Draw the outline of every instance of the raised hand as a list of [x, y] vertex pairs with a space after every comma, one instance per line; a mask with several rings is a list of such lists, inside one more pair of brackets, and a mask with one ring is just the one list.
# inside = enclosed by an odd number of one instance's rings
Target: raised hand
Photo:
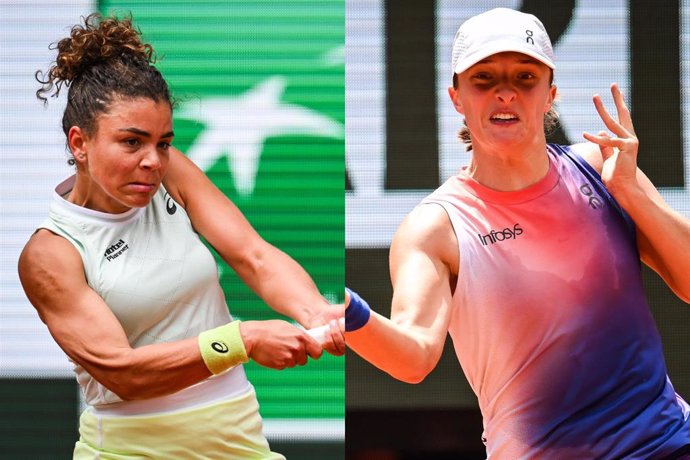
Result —
[[268, 320], [266, 321], [245, 321], [240, 324], [240, 330], [247, 354], [251, 359], [263, 366], [275, 369], [282, 369], [306, 364], [308, 357], [318, 359], [322, 353], [322, 346], [303, 330], [285, 321], [279, 320]]
[[589, 133], [583, 133], [583, 137], [589, 141], [599, 145], [603, 162], [601, 174], [602, 180], [612, 194], [617, 197], [637, 184], [637, 158], [639, 143], [635, 133], [630, 112], [625, 103], [624, 97], [617, 84], [613, 83], [610, 88], [616, 108], [618, 119], [614, 119], [608, 112], [598, 94], [593, 96], [594, 105], [603, 122], [610, 132], [600, 131], [596, 136]]

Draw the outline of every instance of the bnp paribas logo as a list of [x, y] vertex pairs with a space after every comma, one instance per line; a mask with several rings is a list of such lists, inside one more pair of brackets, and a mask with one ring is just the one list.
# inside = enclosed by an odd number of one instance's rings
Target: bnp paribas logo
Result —
[[[343, 178], [334, 173], [333, 159], [340, 155], [344, 164], [344, 94], [345, 42], [344, 31], [345, 7], [342, 1], [304, 2], [288, 2], [281, 0], [210, 1], [206, 2], [153, 0], [145, 2], [126, 0], [102, 0], [97, 3], [105, 15], [131, 13], [145, 40], [151, 43], [160, 59], [157, 65], [166, 78], [177, 101], [174, 117], [175, 144], [203, 170], [227, 194], [250, 201], [259, 196], [259, 186], [268, 189], [310, 190], [321, 185], [323, 173], [339, 184]], [[298, 165], [310, 179], [303, 184], [293, 174]], [[328, 182], [322, 189], [334, 189]]]
[[250, 195], [254, 189], [260, 159], [266, 140], [274, 136], [295, 135], [317, 136], [337, 138], [343, 138], [343, 127], [341, 123], [320, 112], [298, 104], [285, 102], [283, 98], [288, 81], [285, 77], [273, 76], [259, 81], [244, 93], [236, 95], [206, 97], [184, 103], [176, 112], [177, 117], [195, 120], [203, 125], [202, 131], [186, 153], [202, 170], [206, 170], [221, 158], [225, 158], [232, 175], [235, 188], [240, 195]]

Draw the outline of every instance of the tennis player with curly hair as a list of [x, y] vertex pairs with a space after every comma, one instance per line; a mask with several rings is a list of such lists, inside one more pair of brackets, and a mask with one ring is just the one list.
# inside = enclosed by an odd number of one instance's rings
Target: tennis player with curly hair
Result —
[[48, 218], [33, 235], [19, 258], [19, 274], [26, 294], [55, 340], [75, 364], [75, 372], [88, 406], [80, 418], [80, 438], [74, 450], [74, 459], [118, 459], [137, 458], [192, 459], [196, 458], [279, 459], [284, 456], [271, 452], [264, 436], [255, 393], [241, 365], [251, 359], [264, 366], [280, 369], [303, 364], [322, 355], [322, 345], [302, 329], [282, 320], [239, 322], [231, 318], [219, 281], [215, 259], [202, 241], [202, 236], [237, 273], [271, 308], [296, 320], [304, 328], [325, 328], [325, 349], [334, 354], [344, 353], [344, 341], [337, 321], [343, 310], [327, 303], [305, 271], [294, 260], [262, 239], [239, 211], [189, 159], [171, 147], [174, 135], [172, 117], [173, 103], [167, 83], [154, 65], [154, 51], [141, 37], [130, 18], [120, 19], [90, 15], [57, 44], [57, 62], [39, 80], [43, 85], [36, 94], [44, 100], [68, 87], [67, 102], [62, 124], [76, 173], [55, 188]]

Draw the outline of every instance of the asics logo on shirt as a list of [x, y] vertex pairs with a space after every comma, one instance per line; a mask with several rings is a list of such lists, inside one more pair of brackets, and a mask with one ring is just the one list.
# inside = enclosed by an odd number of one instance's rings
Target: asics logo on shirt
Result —
[[177, 209], [177, 207], [174, 201], [166, 191], [165, 196], [166, 206], [166, 210], [169, 215], [174, 215]]
[[118, 257], [127, 250], [130, 248], [121, 238], [118, 241], [106, 249], [104, 256], [106, 260], [111, 261]]
[[512, 228], [508, 227], [502, 230], [492, 230], [485, 235], [477, 234], [479, 239], [484, 246], [490, 245], [511, 239], [515, 239], [516, 238], [523, 233], [523, 230], [517, 222]]

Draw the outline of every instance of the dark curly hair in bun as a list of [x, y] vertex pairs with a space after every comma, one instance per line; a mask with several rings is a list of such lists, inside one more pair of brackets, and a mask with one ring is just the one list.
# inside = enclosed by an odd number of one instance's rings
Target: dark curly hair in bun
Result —
[[67, 135], [71, 126], [78, 126], [91, 136], [95, 134], [97, 117], [106, 111], [115, 99], [147, 98], [157, 102], [166, 101], [172, 109], [174, 104], [166, 81], [155, 66], [155, 56], [153, 48], [141, 41], [140, 31], [133, 26], [131, 16], [120, 19], [114, 17], [102, 18], [97, 12], [83, 19], [83, 24], [74, 25], [69, 36], [52, 45], [50, 49], [58, 49], [58, 55], [55, 62], [46, 73], [37, 70], [36, 78], [42, 86], [35, 95], [46, 104], [47, 96], [58, 97], [64, 83], [68, 88], [68, 99], [62, 122], [63, 132]]

